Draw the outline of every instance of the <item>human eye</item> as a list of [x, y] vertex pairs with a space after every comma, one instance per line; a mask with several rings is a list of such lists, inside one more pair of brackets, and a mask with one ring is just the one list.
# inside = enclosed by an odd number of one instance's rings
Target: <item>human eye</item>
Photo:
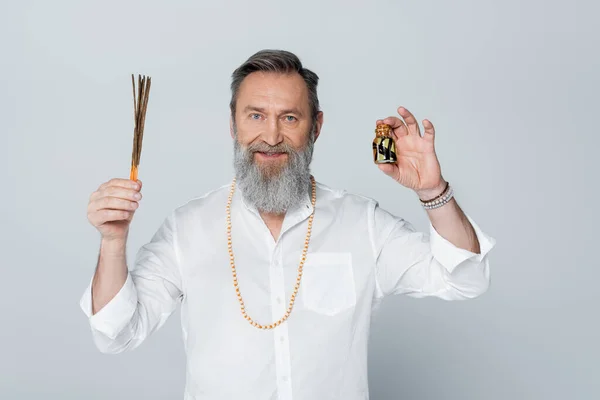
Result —
[[252, 113], [251, 115], [250, 113], [250, 118], [254, 120], [259, 120], [261, 117], [262, 116], [258, 113]]
[[291, 115], [287, 115], [286, 117], [285, 115], [285, 121], [288, 122], [293, 122], [297, 121], [297, 118]]

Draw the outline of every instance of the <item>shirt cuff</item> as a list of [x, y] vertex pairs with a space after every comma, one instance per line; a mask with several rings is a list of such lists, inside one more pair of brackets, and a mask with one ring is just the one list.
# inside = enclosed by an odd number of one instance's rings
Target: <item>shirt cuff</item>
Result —
[[118, 335], [131, 319], [137, 308], [137, 293], [131, 276], [128, 272], [125, 283], [116, 295], [99, 311], [92, 315], [92, 282], [90, 282], [80, 301], [80, 307], [89, 319], [90, 326], [113, 340]]
[[475, 253], [468, 250], [457, 247], [439, 234], [429, 221], [430, 235], [430, 243], [433, 256], [438, 261], [451, 273], [458, 265], [467, 260], [480, 263], [487, 254], [496, 244], [496, 240], [482, 231], [472, 218], [465, 214], [467, 218], [473, 227], [480, 246], [480, 253]]

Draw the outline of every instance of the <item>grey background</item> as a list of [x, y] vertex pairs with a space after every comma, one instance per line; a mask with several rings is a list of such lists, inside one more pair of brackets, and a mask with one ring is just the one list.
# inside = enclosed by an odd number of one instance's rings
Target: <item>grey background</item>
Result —
[[429, 299], [390, 298], [373, 321], [369, 367], [372, 399], [600, 399], [599, 336], [598, 188], [597, 145], [599, 37], [597, 2], [521, 1], [373, 1], [361, 6], [339, 1], [243, 2], [3, 1], [0, 6], [0, 203], [1, 215], [0, 246], [0, 399], [175, 399], [183, 396], [184, 360], [178, 312], [137, 351], [116, 356], [102, 355], [96, 350], [78, 301], [95, 267], [99, 236], [86, 220], [88, 195], [107, 178], [128, 176], [133, 129], [130, 73], [148, 74], [153, 78], [140, 172], [145, 196], [131, 229], [129, 259], [149, 239], [169, 210], [228, 181], [231, 177], [231, 140], [228, 130], [229, 77], [234, 68], [260, 48], [282, 48], [293, 51], [321, 77], [319, 93], [325, 115], [324, 130], [316, 145], [313, 171], [320, 182], [378, 199], [384, 207], [426, 230], [426, 216], [413, 193], [394, 183], [372, 164], [370, 148], [375, 120], [393, 114], [400, 104], [437, 127], [437, 150], [445, 178], [454, 185], [459, 203], [498, 243], [491, 255], [492, 287], [482, 298], [458, 304]]

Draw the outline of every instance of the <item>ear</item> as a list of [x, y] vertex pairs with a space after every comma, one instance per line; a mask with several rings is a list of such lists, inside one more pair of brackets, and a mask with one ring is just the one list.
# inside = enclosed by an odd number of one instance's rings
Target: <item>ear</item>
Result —
[[318, 138], [320, 134], [324, 119], [324, 115], [322, 111], [319, 111], [317, 115], [317, 120], [315, 132], [315, 143]]
[[233, 140], [234, 136], [233, 121], [233, 116], [230, 116], [229, 122], [230, 130], [230, 134]]

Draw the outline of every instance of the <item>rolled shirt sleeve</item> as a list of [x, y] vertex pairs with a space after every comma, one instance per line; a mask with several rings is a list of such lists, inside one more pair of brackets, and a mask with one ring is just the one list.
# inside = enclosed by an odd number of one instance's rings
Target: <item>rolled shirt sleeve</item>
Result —
[[440, 235], [429, 222], [429, 233], [417, 231], [411, 223], [380, 208], [376, 201], [371, 206], [370, 226], [375, 259], [377, 297], [396, 294], [405, 294], [412, 297], [436, 297], [446, 300], [463, 300], [477, 297], [487, 291], [490, 284], [490, 272], [488, 254], [495, 245], [495, 239], [484, 233], [471, 217], [466, 215], [473, 227], [480, 245], [480, 253], [476, 253], [457, 247]]
[[91, 281], [81, 297], [80, 307], [88, 318], [95, 344], [101, 352], [116, 353], [136, 348], [151, 334], [163, 325], [176, 308], [183, 295], [177, 253], [175, 214], [165, 220], [149, 242], [138, 251], [133, 268], [129, 270], [124, 284], [117, 294], [101, 309], [92, 316], [92, 293]]

